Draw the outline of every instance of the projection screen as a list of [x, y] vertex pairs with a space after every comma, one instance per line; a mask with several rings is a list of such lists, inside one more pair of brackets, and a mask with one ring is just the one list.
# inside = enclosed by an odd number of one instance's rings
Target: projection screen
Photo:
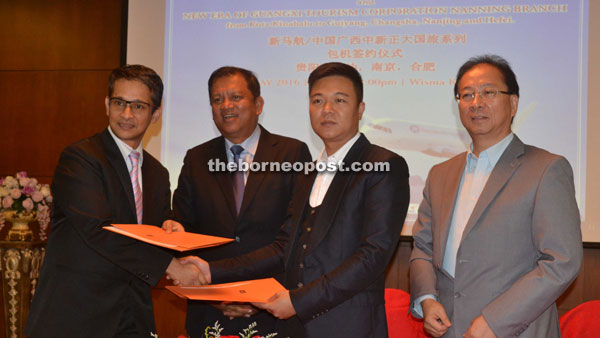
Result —
[[[470, 57], [483, 54], [498, 54], [510, 61], [521, 87], [519, 108], [512, 130], [525, 142], [565, 156], [573, 167], [577, 198], [584, 224], [590, 224], [586, 218], [588, 83], [588, 1], [547, 1], [543, 4], [519, 1], [384, 1], [380, 0], [336, 1], [219, 1], [167, 0], [162, 8], [164, 17], [164, 48], [153, 53], [164, 53], [162, 76], [165, 82], [164, 114], [160, 131], [160, 159], [170, 171], [172, 186], [174, 190], [186, 150], [220, 134], [213, 125], [208, 97], [207, 81], [211, 72], [220, 66], [231, 65], [247, 68], [255, 72], [259, 79], [265, 104], [259, 122], [271, 132], [297, 138], [308, 144], [315, 159], [324, 145], [311, 130], [308, 117], [307, 75], [321, 63], [333, 61], [345, 62], [357, 68], [364, 78], [366, 110], [360, 128], [370, 141], [396, 152], [406, 159], [410, 167], [411, 201], [403, 234], [408, 235], [416, 216], [425, 180], [430, 167], [466, 150], [470, 141], [458, 118], [457, 105], [453, 97], [453, 87], [458, 67]], [[140, 62], [132, 48], [132, 24], [149, 9], [136, 1], [130, 1], [130, 35], [128, 39], [128, 63]], [[583, 226], [585, 241], [600, 241], [600, 231], [597, 224], [591, 228]]]

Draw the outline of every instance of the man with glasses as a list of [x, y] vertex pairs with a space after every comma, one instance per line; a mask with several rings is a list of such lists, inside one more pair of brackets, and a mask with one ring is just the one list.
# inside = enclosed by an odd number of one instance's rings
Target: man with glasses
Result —
[[27, 336], [34, 338], [43, 337], [153, 337], [155, 333], [150, 287], [156, 284], [165, 272], [183, 284], [198, 285], [206, 282], [195, 266], [182, 264], [163, 249], [102, 229], [112, 223], [138, 223], [159, 225], [170, 216], [170, 190], [167, 170], [155, 159], [142, 149], [142, 138], [150, 123], [157, 121], [161, 115], [162, 81], [154, 71], [141, 65], [126, 65], [112, 71], [109, 80], [108, 95], [105, 100], [109, 126], [103, 132], [70, 145], [62, 152], [53, 178], [52, 189], [54, 200], [52, 207], [52, 226], [39, 281], [31, 307], [26, 330]]
[[411, 309], [416, 316], [423, 316], [426, 330], [434, 337], [560, 337], [555, 301], [578, 275], [582, 257], [582, 248], [579, 213], [575, 198], [572, 169], [565, 158], [525, 144], [511, 132], [511, 122], [517, 111], [519, 96], [519, 87], [515, 75], [506, 60], [493, 54], [469, 59], [459, 70], [454, 90], [462, 123], [472, 138], [472, 144], [468, 151], [433, 167], [429, 173], [417, 219], [413, 229], [414, 245], [410, 261]]

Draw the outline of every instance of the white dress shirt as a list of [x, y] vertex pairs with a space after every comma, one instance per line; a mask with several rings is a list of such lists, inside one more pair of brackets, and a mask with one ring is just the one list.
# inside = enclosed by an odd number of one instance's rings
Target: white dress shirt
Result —
[[[318, 173], [313, 185], [309, 201], [310, 206], [314, 208], [321, 204], [328, 190], [330, 185], [334, 178], [338, 170], [332, 171], [326, 170]], [[325, 148], [323, 148], [317, 160], [317, 163], [321, 162], [327, 165], [327, 163], [335, 163], [336, 169], [340, 163], [344, 159], [348, 152], [361, 135], [358, 133], [350, 139], [339, 149], [334, 154], [327, 156]], [[345, 164], [346, 168], [349, 164]]]
[[125, 142], [115, 135], [110, 126], [108, 128], [110, 134], [113, 138], [119, 149], [124, 159], [127, 166], [128, 172], [131, 173], [133, 165], [129, 156], [130, 152], [136, 151], [140, 154], [138, 162], [138, 183], [140, 188], [143, 192], [142, 175], [143, 152], [142, 141], [135, 150], [125, 143]]

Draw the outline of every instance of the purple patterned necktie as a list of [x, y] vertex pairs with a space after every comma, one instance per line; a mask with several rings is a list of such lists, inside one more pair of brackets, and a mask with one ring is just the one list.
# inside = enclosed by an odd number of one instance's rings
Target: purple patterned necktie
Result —
[[238, 170], [233, 173], [233, 190], [235, 199], [236, 207], [237, 214], [239, 214], [243, 198], [245, 186], [244, 181], [244, 173], [239, 166], [240, 166], [241, 162], [241, 154], [244, 150], [244, 148], [238, 145], [233, 145], [230, 149], [234, 156], [234, 161], [238, 166]]
[[130, 173], [136, 209], [137, 223], [142, 224], [143, 205], [142, 198], [142, 191], [138, 179], [138, 165], [140, 153], [136, 151], [132, 151], [129, 155], [132, 165], [132, 169]]

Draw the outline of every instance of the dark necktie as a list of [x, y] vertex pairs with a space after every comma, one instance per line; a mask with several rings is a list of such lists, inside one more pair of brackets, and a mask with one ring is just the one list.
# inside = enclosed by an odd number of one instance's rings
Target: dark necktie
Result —
[[237, 169], [239, 169], [233, 173], [233, 189], [235, 200], [237, 213], [239, 214], [243, 198], [245, 185], [244, 182], [244, 173], [241, 169], [240, 166], [242, 162], [240, 154], [244, 151], [244, 148], [239, 145], [233, 145], [230, 149], [234, 156], [234, 162], [238, 165]]

